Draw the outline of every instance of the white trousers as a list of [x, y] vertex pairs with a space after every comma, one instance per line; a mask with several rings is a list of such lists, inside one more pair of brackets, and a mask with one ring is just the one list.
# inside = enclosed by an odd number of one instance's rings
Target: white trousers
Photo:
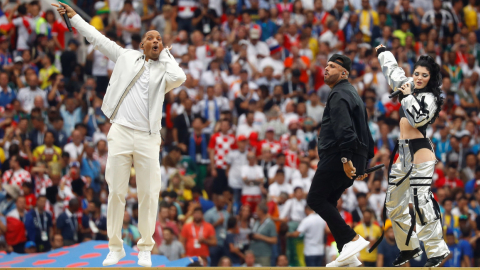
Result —
[[161, 187], [161, 176], [159, 158], [159, 153], [161, 141], [160, 134], [150, 134], [147, 132], [139, 131], [114, 123], [111, 127], [107, 137], [108, 141], [108, 157], [106, 167], [106, 180], [109, 189], [107, 219], [107, 231], [109, 239], [109, 247], [110, 251], [121, 251], [123, 247], [122, 232], [122, 227], [126, 201], [125, 198], [127, 193], [131, 167], [133, 162], [136, 173], [137, 192], [138, 200], [138, 228], [142, 238], [136, 243], [140, 251], [151, 251], [155, 243], [152, 237], [154, 233], [158, 206], [159, 194]]

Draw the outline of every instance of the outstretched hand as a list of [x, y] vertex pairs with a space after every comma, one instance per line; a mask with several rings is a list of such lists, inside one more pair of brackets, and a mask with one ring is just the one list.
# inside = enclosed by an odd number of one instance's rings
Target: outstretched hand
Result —
[[66, 4], [59, 2], [59, 4], [52, 4], [54, 3], [50, 4], [58, 9], [56, 10], [58, 11], [60, 15], [62, 15], [66, 13], [68, 17], [70, 19], [77, 14], [71, 7]]

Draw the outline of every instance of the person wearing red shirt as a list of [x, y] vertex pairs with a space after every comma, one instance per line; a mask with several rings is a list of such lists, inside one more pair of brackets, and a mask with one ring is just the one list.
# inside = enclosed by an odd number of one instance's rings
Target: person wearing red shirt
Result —
[[447, 175], [447, 176], [440, 179], [436, 181], [436, 187], [439, 188], [448, 187], [451, 189], [453, 189], [457, 187], [464, 187], [464, 183], [459, 179], [457, 177], [457, 170], [456, 165], [452, 164], [448, 166]]
[[168, 219], [169, 213], [169, 205], [164, 203], [162, 203], [159, 210], [158, 219], [156, 223], [155, 230], [153, 237], [155, 241], [155, 245], [159, 248], [161, 246], [163, 238], [163, 233], [164, 229], [168, 227], [169, 228], [173, 231], [176, 236], [179, 232], [176, 224]]
[[212, 225], [204, 221], [203, 216], [203, 212], [201, 207], [194, 208], [193, 217], [193, 222], [185, 224], [182, 229], [180, 237], [180, 241], [185, 248], [185, 255], [189, 257], [200, 256], [205, 262], [210, 255], [209, 250], [210, 246], [217, 246], [217, 240], [215, 235], [215, 231]]
[[213, 186], [214, 188], [213, 193], [220, 193], [224, 191], [228, 185], [228, 180], [226, 174], [226, 170], [227, 166], [226, 157], [231, 150], [236, 149], [235, 136], [229, 132], [231, 126], [229, 120], [223, 119], [220, 125], [220, 132], [215, 133], [211, 138], [208, 146], [209, 150], [211, 170], [211, 175], [215, 178]]
[[257, 156], [260, 156], [262, 153], [262, 149], [268, 147], [271, 151], [271, 152], [275, 154], [279, 154], [280, 153], [282, 148], [280, 142], [273, 139], [275, 135], [274, 131], [274, 127], [270, 127], [266, 129], [265, 137], [266, 138], [258, 143], [257, 152]]
[[299, 54], [299, 50], [297, 46], [293, 46], [292, 45], [291, 50], [292, 55], [289, 57], [285, 59], [284, 64], [285, 68], [299, 69], [300, 71], [300, 81], [306, 85], [309, 81], [309, 77], [306, 70], [310, 68], [310, 59], [306, 56], [302, 56]]

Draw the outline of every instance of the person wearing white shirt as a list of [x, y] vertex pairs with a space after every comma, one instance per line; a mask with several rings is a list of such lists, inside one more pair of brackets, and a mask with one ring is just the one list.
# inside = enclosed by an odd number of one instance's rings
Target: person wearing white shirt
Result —
[[250, 111], [247, 111], [246, 116], [246, 123], [244, 124], [239, 125], [237, 131], [237, 136], [243, 135], [249, 138], [252, 132], [258, 132], [258, 129], [255, 128], [253, 124], [254, 124], [254, 112]]
[[220, 105], [217, 101], [214, 95], [214, 89], [213, 85], [208, 86], [206, 91], [207, 97], [198, 102], [192, 109], [194, 114], [199, 114], [208, 121], [210, 121], [210, 125], [205, 128], [203, 132], [208, 134], [213, 133], [214, 125], [215, 127], [216, 122], [220, 120], [220, 114], [221, 110]]
[[18, 7], [17, 11], [19, 16], [12, 20], [11, 18], [14, 12], [10, 12], [9, 19], [17, 28], [17, 37], [18, 35], [17, 44], [17, 51], [21, 51], [30, 49], [30, 47], [27, 43], [30, 33], [36, 29], [34, 29], [35, 25], [33, 19], [27, 16], [27, 11], [26, 4], [23, 4]]
[[374, 211], [376, 216], [379, 221], [382, 219], [382, 211], [385, 200], [386, 193], [382, 191], [381, 186], [381, 180], [379, 179], [375, 179], [372, 184], [373, 188], [373, 192], [369, 195], [368, 201], [370, 206]]
[[249, 152], [247, 156], [248, 165], [243, 165], [241, 169], [241, 177], [243, 181], [243, 186], [241, 192], [242, 197], [241, 198], [242, 205], [246, 204], [250, 205], [250, 209], [255, 209], [258, 204], [262, 200], [261, 191], [261, 185], [263, 185], [265, 176], [262, 167], [257, 164], [255, 153]]
[[282, 192], [288, 193], [291, 197], [293, 193], [293, 187], [285, 181], [285, 174], [283, 170], [280, 169], [276, 171], [275, 178], [275, 182], [269, 186], [268, 190], [268, 194], [272, 200], [277, 201], [279, 196]]
[[301, 222], [305, 217], [305, 212], [306, 200], [304, 199], [304, 195], [302, 187], [295, 187], [294, 190], [293, 198], [286, 201], [285, 205], [280, 213], [280, 219], [286, 222], [293, 221], [297, 222]]
[[243, 167], [248, 164], [247, 159], [247, 155], [246, 146], [247, 142], [246, 138], [238, 138], [237, 143], [238, 149], [233, 150], [228, 153], [226, 157], [227, 167], [228, 185], [233, 189], [234, 197], [234, 201], [238, 203], [240, 202], [241, 194], [242, 189], [244, 185], [243, 181], [242, 172]]
[[271, 180], [275, 177], [278, 170], [282, 170], [284, 172], [285, 178], [285, 182], [290, 183], [292, 183], [293, 179], [300, 179], [302, 178], [300, 172], [296, 169], [291, 168], [285, 166], [285, 156], [282, 152], [277, 156], [276, 161], [276, 165], [272, 166], [268, 171], [268, 179]]
[[41, 90], [38, 86], [38, 76], [34, 73], [30, 73], [27, 79], [28, 86], [20, 89], [18, 93], [17, 98], [19, 100], [23, 110], [28, 113], [33, 109], [34, 105], [34, 101], [37, 96], [41, 96], [43, 98], [45, 107], [49, 107], [48, 106], [46, 95], [46, 91]]
[[294, 237], [304, 236], [304, 252], [305, 262], [307, 267], [314, 267], [323, 266], [323, 259], [325, 255], [325, 250], [324, 241], [325, 236], [326, 222], [308, 206], [305, 206], [305, 214], [307, 215], [300, 223], [295, 232], [287, 233], [287, 237]]
[[299, 166], [299, 170], [301, 178], [296, 178], [292, 179], [292, 185], [295, 187], [301, 187], [304, 193], [308, 195], [312, 181], [313, 178], [315, 174], [315, 171], [308, 166], [310, 165], [306, 162], [302, 161]]
[[120, 16], [118, 22], [120, 23], [116, 26], [122, 30], [122, 36], [127, 46], [131, 44], [132, 38], [132, 34], [140, 32], [141, 23], [141, 19], [139, 14], [134, 11], [133, 5], [131, 0], [126, 0], [124, 3], [124, 12]]

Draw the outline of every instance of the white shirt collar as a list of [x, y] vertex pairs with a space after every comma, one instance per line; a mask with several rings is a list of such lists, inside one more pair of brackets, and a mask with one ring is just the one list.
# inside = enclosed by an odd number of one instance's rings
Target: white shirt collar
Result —
[[65, 211], [66, 214], [68, 218], [70, 218], [74, 215], [69, 211], [68, 207]]

